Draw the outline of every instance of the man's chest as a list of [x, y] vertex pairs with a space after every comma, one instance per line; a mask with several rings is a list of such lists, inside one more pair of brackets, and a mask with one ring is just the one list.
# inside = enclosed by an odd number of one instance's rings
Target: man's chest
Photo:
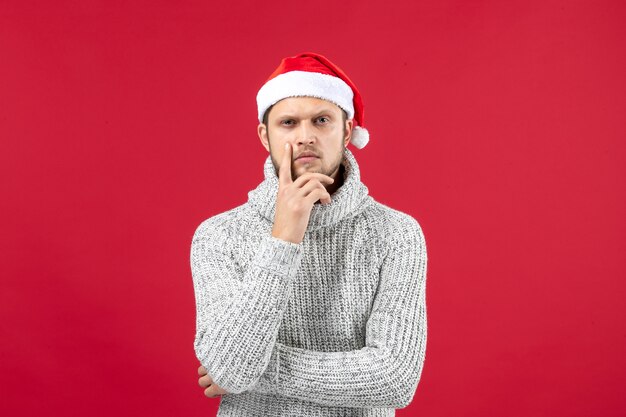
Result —
[[[347, 231], [339, 229], [323, 229], [306, 234], [302, 245], [303, 255], [293, 283], [288, 303], [284, 312], [278, 337], [278, 341], [287, 345], [320, 351], [348, 351], [362, 348], [365, 344], [365, 328], [376, 294], [384, 251], [367, 230], [353, 229]], [[248, 240], [247, 247], [239, 261], [243, 267], [247, 267], [254, 257], [257, 239], [253, 237]]]

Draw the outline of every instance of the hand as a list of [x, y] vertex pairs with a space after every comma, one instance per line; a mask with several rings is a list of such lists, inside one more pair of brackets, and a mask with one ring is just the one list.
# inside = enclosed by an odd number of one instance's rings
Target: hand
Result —
[[210, 375], [208, 375], [208, 372], [204, 366], [200, 366], [198, 369], [198, 374], [200, 377], [198, 381], [201, 387], [205, 388], [204, 395], [210, 398], [214, 398], [222, 395], [223, 394], [228, 394], [228, 392], [217, 385], [213, 381]]
[[272, 236], [295, 243], [302, 242], [310, 216], [313, 204], [319, 200], [323, 205], [331, 202], [330, 195], [323, 184], [332, 184], [335, 179], [320, 173], [305, 173], [293, 181], [291, 172], [292, 154], [291, 144], [287, 142], [279, 170], [279, 188], [277, 197], [275, 217], [272, 232]]

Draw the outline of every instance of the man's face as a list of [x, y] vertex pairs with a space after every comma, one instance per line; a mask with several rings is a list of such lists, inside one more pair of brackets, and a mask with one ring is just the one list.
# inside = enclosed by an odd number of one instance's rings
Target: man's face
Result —
[[[343, 111], [335, 104], [321, 99], [310, 97], [291, 97], [280, 100], [272, 107], [268, 115], [267, 125], [259, 124], [258, 131], [259, 137], [265, 147], [270, 153], [273, 164], [278, 174], [279, 166], [285, 151], [284, 144], [288, 141], [292, 146], [292, 175], [293, 181], [306, 172], [317, 172], [336, 178], [343, 155], [343, 151], [349, 141], [354, 121], [343, 119]], [[304, 153], [314, 153], [314, 157], [304, 157]]]

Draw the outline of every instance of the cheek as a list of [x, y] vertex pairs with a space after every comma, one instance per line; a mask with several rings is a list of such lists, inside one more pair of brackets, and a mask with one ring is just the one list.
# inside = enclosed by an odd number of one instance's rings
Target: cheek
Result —
[[275, 130], [273, 130], [268, 136], [269, 140], [271, 141], [272, 147], [276, 147], [276, 148], [280, 147], [282, 148], [286, 142], [291, 142], [291, 135], [288, 133], [283, 132]]
[[333, 128], [328, 131], [326, 137], [327, 148], [330, 149], [336, 150], [341, 148], [343, 143], [344, 137], [344, 132], [341, 126], [333, 126]]

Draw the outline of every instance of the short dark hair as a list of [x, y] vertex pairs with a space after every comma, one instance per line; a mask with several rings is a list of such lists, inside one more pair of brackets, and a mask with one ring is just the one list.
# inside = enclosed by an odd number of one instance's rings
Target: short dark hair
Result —
[[267, 126], [268, 122], [269, 113], [274, 106], [275, 105], [271, 105], [265, 112], [263, 116], [263, 122], [261, 122]]
[[[268, 122], [269, 114], [274, 105], [271, 105], [265, 112], [263, 116], [262, 123], [267, 126]], [[342, 111], [342, 120], [344, 126], [347, 119], [347, 114], [345, 110], [343, 110], [340, 106], [340, 108]]]

